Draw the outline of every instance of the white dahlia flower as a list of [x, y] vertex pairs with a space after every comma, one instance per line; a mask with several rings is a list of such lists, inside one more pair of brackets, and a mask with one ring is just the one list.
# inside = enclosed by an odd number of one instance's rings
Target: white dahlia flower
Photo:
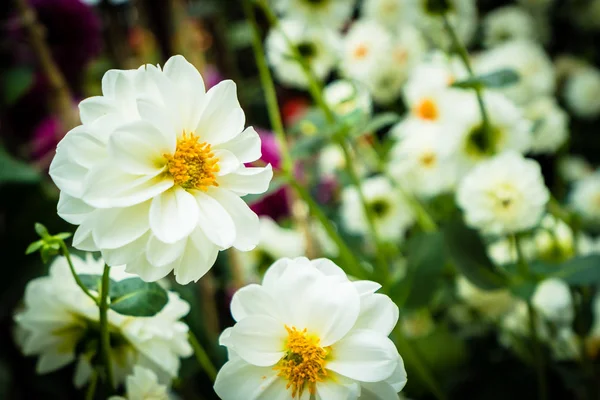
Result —
[[[364, 180], [361, 185], [367, 206], [371, 209], [374, 219], [375, 228], [382, 239], [395, 242], [401, 239], [406, 231], [414, 221], [414, 216], [409, 205], [402, 195], [392, 184], [388, 179], [382, 176], [376, 176]], [[357, 189], [353, 186], [347, 186], [342, 192], [341, 217], [344, 227], [350, 232], [356, 234], [366, 234], [369, 230], [368, 221]]]
[[73, 240], [75, 248], [87, 251], [101, 251], [108, 265], [126, 265], [126, 269], [147, 281], [159, 280], [173, 270], [179, 283], [184, 284], [198, 280], [214, 264], [218, 251], [232, 246], [244, 251], [254, 248], [257, 242], [258, 218], [239, 196], [266, 191], [272, 175], [271, 165], [261, 168], [246, 168], [244, 164], [256, 160], [261, 156], [259, 136], [252, 127], [244, 129], [245, 115], [236, 97], [236, 85], [231, 81], [224, 81], [205, 92], [202, 78], [196, 69], [181, 56], [170, 57], [162, 70], [149, 64], [133, 71], [110, 70], [103, 76], [103, 95], [84, 100], [80, 105], [80, 114], [83, 124], [71, 130], [59, 144], [49, 173], [61, 192], [57, 213], [68, 222], [79, 225]]
[[597, 171], [592, 174], [587, 175], [583, 179], [576, 181], [570, 194], [570, 203], [573, 209], [581, 215], [587, 222], [600, 223], [600, 171]]
[[278, 26], [271, 29], [266, 40], [266, 52], [269, 62], [273, 68], [276, 76], [283, 84], [299, 88], [308, 88], [309, 80], [299, 62], [296, 58], [290, 44], [295, 45], [298, 51], [310, 68], [315, 77], [320, 80], [324, 80], [334, 67], [337, 60], [337, 53], [340, 39], [338, 33], [325, 26], [307, 26], [303, 21], [295, 19], [286, 19], [279, 22]]
[[125, 386], [126, 386], [126, 396], [112, 396], [107, 400], [169, 400], [170, 398], [168, 391], [167, 386], [159, 384], [157, 377], [151, 370], [136, 365], [133, 369], [133, 373], [126, 378]]
[[531, 102], [525, 107], [524, 112], [525, 116], [533, 122], [533, 140], [531, 150], [532, 153], [552, 153], [557, 151], [565, 142], [569, 136], [569, 132], [568, 128], [569, 120], [568, 114], [558, 105], [554, 97], [539, 97]]
[[483, 21], [484, 38], [483, 41], [486, 47], [492, 47], [512, 40], [521, 39], [536, 39], [535, 23], [533, 17], [526, 11], [520, 7], [516, 6], [505, 6], [495, 9], [487, 14]]
[[567, 78], [564, 88], [564, 98], [569, 109], [576, 115], [583, 118], [594, 118], [600, 114], [600, 70], [592, 66], [586, 66], [577, 70]]
[[276, 11], [288, 18], [294, 18], [300, 20], [305, 25], [316, 25], [330, 27], [337, 29], [342, 27], [350, 18], [352, 14], [356, 0], [270, 0], [273, 4]]
[[371, 97], [365, 86], [359, 82], [347, 80], [337, 80], [328, 84], [324, 89], [323, 93], [325, 101], [334, 112], [339, 115], [346, 115], [355, 112], [359, 112], [366, 117], [371, 116], [373, 107]]
[[556, 278], [548, 278], [539, 283], [536, 288], [532, 298], [532, 303], [545, 319], [553, 323], [563, 326], [568, 326], [572, 323], [574, 318], [573, 301], [569, 287], [564, 281]]
[[219, 372], [214, 387], [216, 392], [223, 400], [254, 399], [363, 399], [397, 399], [397, 393], [406, 384], [406, 374], [402, 360], [394, 344], [388, 337], [398, 320], [399, 312], [397, 306], [387, 296], [375, 293], [381, 286], [373, 281], [350, 282], [342, 269], [327, 259], [309, 260], [305, 258], [279, 260], [268, 269], [261, 285], [253, 284], [240, 289], [232, 298], [231, 309], [236, 324], [222, 333], [220, 341], [229, 350], [229, 360]]
[[549, 199], [549, 192], [545, 185], [539, 164], [535, 160], [526, 159], [514, 152], [505, 152], [479, 164], [460, 182], [457, 192], [457, 203], [463, 211], [467, 224], [488, 234], [504, 235], [529, 229], [535, 227], [544, 213], [546, 204]]
[[[27, 355], [38, 355], [37, 372], [43, 374], [56, 370], [77, 360], [74, 380], [76, 387], [81, 387], [89, 380], [92, 370], [91, 359], [98, 357], [99, 319], [99, 307], [77, 286], [64, 257], [59, 257], [51, 264], [49, 275], [32, 280], [27, 284], [24, 301], [24, 309], [15, 315], [15, 321], [24, 334], [22, 350]], [[136, 364], [149, 368], [157, 374], [162, 382], [167, 383], [178, 374], [181, 357], [189, 357], [193, 352], [187, 340], [188, 326], [179, 320], [189, 312], [190, 306], [174, 292], [168, 292], [168, 302], [161, 311], [151, 317], [140, 317], [126, 316], [109, 309], [108, 320], [111, 334], [113, 370], [117, 381], [122, 382]], [[72, 255], [75, 271], [79, 274], [102, 275], [104, 260], [95, 260], [88, 254], [86, 260]], [[116, 266], [110, 269], [110, 278], [115, 281], [136, 277], [125, 272], [123, 267]], [[76, 349], [86, 349], [81, 353], [77, 353]]]

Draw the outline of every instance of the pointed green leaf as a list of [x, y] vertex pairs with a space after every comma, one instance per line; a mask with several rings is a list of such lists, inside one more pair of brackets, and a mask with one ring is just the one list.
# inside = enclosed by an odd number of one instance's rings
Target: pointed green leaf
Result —
[[153, 316], [162, 310], [168, 301], [168, 294], [162, 287], [155, 282], [145, 282], [139, 278], [129, 278], [111, 284], [109, 295], [111, 300], [110, 308], [123, 315], [143, 317], [148, 317]]
[[[99, 292], [101, 285], [102, 280], [102, 276], [100, 275], [88, 274], [78, 274], [78, 276], [83, 285], [90, 290], [94, 291]], [[115, 282], [111, 280], [110, 282], [111, 286], [115, 284]]]
[[520, 79], [519, 75], [515, 70], [509, 69], [502, 69], [486, 74], [477, 76], [453, 83], [451, 86], [466, 89], [478, 89], [486, 87], [489, 88], [500, 88], [516, 84]]
[[596, 254], [575, 257], [561, 263], [554, 268], [558, 271], [550, 275], [552, 276], [550, 277], [559, 278], [571, 285], [585, 285], [600, 284], [600, 255]]
[[34, 228], [36, 232], [41, 238], [45, 239], [49, 239], [50, 237], [49, 233], [48, 233], [47, 229], [43, 224], [39, 223], [35, 223]]
[[44, 244], [45, 243], [41, 240], [38, 240], [38, 241], [31, 243], [27, 248], [25, 252], [26, 256], [27, 255], [31, 254], [39, 250]]

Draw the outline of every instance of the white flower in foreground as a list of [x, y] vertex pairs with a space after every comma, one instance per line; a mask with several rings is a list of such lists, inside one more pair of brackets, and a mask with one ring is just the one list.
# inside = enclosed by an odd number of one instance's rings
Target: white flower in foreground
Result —
[[491, 73], [501, 69], [514, 69], [519, 75], [519, 82], [497, 90], [519, 105], [524, 105], [540, 96], [551, 96], [555, 88], [555, 80], [553, 64], [540, 44], [527, 40], [512, 40], [482, 53], [475, 59], [474, 68], [477, 74]]
[[[98, 354], [99, 320], [98, 306], [77, 286], [64, 257], [58, 257], [50, 267], [50, 275], [30, 280], [25, 293], [25, 309], [15, 315], [15, 322], [26, 332], [22, 350], [27, 355], [39, 355], [37, 372], [43, 374], [56, 370], [74, 361], [78, 361], [74, 378], [76, 387], [83, 386], [92, 374], [91, 358]], [[107, 311], [111, 332], [113, 370], [117, 381], [122, 382], [136, 364], [152, 369], [165, 384], [177, 375], [181, 358], [193, 354], [187, 339], [188, 325], [178, 320], [189, 313], [189, 304], [173, 292], [168, 292], [169, 301], [161, 311], [152, 317], [140, 317], [124, 316], [112, 310]], [[78, 274], [102, 275], [104, 264], [102, 260], [94, 260], [89, 253], [85, 260], [72, 256], [75, 269]], [[110, 268], [110, 278], [115, 281], [135, 277], [124, 271], [123, 266]], [[75, 349], [85, 349], [85, 353], [77, 354]]]
[[531, 153], [552, 153], [558, 150], [564, 143], [567, 139], [569, 134], [568, 125], [569, 119], [568, 115], [563, 109], [559, 107], [554, 97], [539, 97], [527, 105], [524, 110], [525, 116], [533, 122], [533, 140], [531, 148]]
[[325, 100], [334, 112], [339, 115], [346, 115], [356, 111], [361, 112], [366, 118], [371, 115], [373, 106], [371, 98], [368, 92], [364, 86], [358, 82], [347, 80], [336, 80], [327, 85], [324, 89], [323, 94]]
[[592, 174], [588, 175], [582, 179], [575, 182], [574, 186], [570, 195], [570, 203], [573, 209], [577, 212], [587, 221], [598, 223], [600, 222], [600, 171], [597, 171]]
[[167, 400], [170, 398], [166, 386], [158, 383], [157, 376], [150, 370], [136, 365], [133, 369], [133, 374], [128, 376], [125, 383], [126, 389], [126, 396], [113, 396], [108, 399], [110, 400]]
[[294, 18], [299, 20], [305, 25], [317, 25], [331, 27], [335, 29], [340, 28], [349, 20], [353, 11], [356, 0], [271, 0], [276, 10], [287, 18]]
[[343, 40], [340, 64], [339, 63], [340, 72], [344, 77], [354, 79], [363, 82], [371, 77], [371, 75], [377, 72], [380, 66], [389, 63], [393, 41], [391, 34], [381, 25], [373, 21], [358, 20], [351, 26]]
[[[401, 193], [395, 189], [389, 180], [382, 176], [376, 176], [364, 180], [361, 185], [367, 205], [371, 210], [374, 217], [375, 228], [383, 240], [397, 241], [402, 238], [406, 230], [414, 221], [414, 217], [409, 206]], [[342, 191], [341, 218], [343, 224], [348, 231], [357, 234], [367, 234], [369, 230], [368, 221], [356, 187], [348, 186]]]
[[267, 57], [274, 70], [276, 76], [283, 84], [299, 88], [307, 88], [309, 81], [299, 62], [294, 55], [295, 54], [289, 44], [295, 45], [298, 51], [310, 68], [316, 78], [320, 80], [325, 79], [335, 65], [337, 58], [337, 50], [339, 46], [339, 37], [336, 32], [325, 26], [307, 26], [303, 21], [292, 19], [287, 19], [279, 22], [278, 26], [271, 29], [266, 40], [266, 51]]
[[250, 285], [239, 290], [232, 299], [231, 310], [236, 324], [222, 333], [220, 343], [229, 349], [229, 360], [219, 372], [214, 387], [216, 392], [223, 400], [318, 399], [326, 400], [347, 399], [397, 399], [397, 393], [406, 384], [406, 374], [402, 360], [392, 341], [388, 337], [398, 320], [399, 312], [397, 306], [385, 295], [375, 293], [381, 286], [373, 281], [350, 282], [342, 269], [327, 259], [309, 260], [305, 258], [279, 260], [267, 271], [261, 285]]
[[563, 280], [552, 278], [543, 281], [539, 283], [532, 297], [532, 303], [543, 316], [548, 320], [556, 324], [564, 326], [568, 326], [572, 323], [574, 318], [573, 301], [569, 287]]
[[497, 45], [511, 40], [520, 39], [535, 39], [536, 34], [533, 17], [523, 9], [517, 6], [505, 6], [495, 9], [486, 15], [483, 21], [484, 37], [484, 44], [488, 47], [493, 47]]
[[401, 185], [403, 189], [410, 191], [420, 196], [428, 197], [437, 195], [450, 190], [454, 185], [457, 179], [457, 170], [453, 157], [456, 146], [447, 132], [448, 128], [441, 124], [414, 123], [400, 135], [398, 142], [390, 150], [388, 169], [389, 175]]
[[108, 265], [126, 265], [126, 269], [147, 281], [159, 280], [173, 270], [179, 283], [184, 284], [197, 280], [212, 267], [219, 251], [233, 246], [243, 251], [251, 250], [257, 243], [258, 218], [239, 196], [266, 191], [272, 175], [271, 165], [264, 168], [248, 168], [243, 164], [257, 160], [261, 156], [259, 135], [251, 127], [244, 130], [245, 115], [237, 100], [235, 84], [231, 81], [223, 81], [205, 93], [203, 80], [197, 70], [181, 56], [169, 58], [162, 70], [149, 64], [134, 71], [110, 70], [103, 78], [103, 95], [84, 100], [80, 105], [80, 116], [84, 124], [71, 130], [59, 144], [56, 155], [50, 167], [50, 175], [61, 191], [57, 213], [67, 221], [79, 225], [73, 241], [75, 247], [87, 251], [101, 251]]
[[600, 70], [591, 66], [587, 66], [577, 70], [567, 78], [564, 88], [564, 98], [569, 109], [576, 115], [583, 118], [593, 118], [600, 114]]
[[529, 229], [535, 227], [544, 213], [546, 204], [549, 199], [549, 192], [545, 185], [539, 164], [533, 160], [526, 159], [514, 152], [505, 152], [487, 161], [482, 162], [467, 175], [459, 185], [457, 192], [457, 203], [463, 211], [467, 224], [486, 233], [501, 235], [513, 233]]

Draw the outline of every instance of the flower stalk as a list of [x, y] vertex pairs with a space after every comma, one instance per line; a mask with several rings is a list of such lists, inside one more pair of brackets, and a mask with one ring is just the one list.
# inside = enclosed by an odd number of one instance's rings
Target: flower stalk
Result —
[[100, 291], [99, 315], [100, 323], [100, 344], [103, 363], [104, 363], [106, 378], [110, 391], [114, 390], [115, 386], [112, 368], [111, 353], [108, 317], [110, 281], [109, 274], [110, 276], [110, 267], [106, 264], [103, 271], [102, 280]]
[[76, 283], [89, 298], [94, 301], [95, 304], [99, 305], [100, 303], [98, 298], [93, 294], [89, 290], [83, 283], [76, 272], [71, 258], [70, 253], [66, 245], [62, 239], [59, 242], [60, 250], [61, 254], [66, 258], [68, 264], [72, 275]]
[[213, 383], [215, 380], [217, 375], [217, 371], [210, 359], [207, 353], [191, 330], [190, 330], [188, 334], [188, 338], [189, 342], [192, 347], [197, 361], [211, 380]]

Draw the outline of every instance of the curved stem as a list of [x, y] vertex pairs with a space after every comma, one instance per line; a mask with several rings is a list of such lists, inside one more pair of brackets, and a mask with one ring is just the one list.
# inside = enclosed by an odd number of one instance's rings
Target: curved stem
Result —
[[103, 362], [105, 369], [107, 382], [111, 392], [115, 387], [112, 367], [109, 328], [108, 319], [108, 296], [110, 288], [110, 277], [109, 279], [110, 267], [105, 265], [102, 277], [102, 281], [100, 291], [100, 302], [99, 306], [100, 320], [100, 344]]
[[201, 345], [191, 330], [188, 333], [188, 340], [194, 351], [194, 354], [199, 364], [212, 381], [213, 383], [215, 380], [217, 375], [217, 371], [204, 348]]
[[99, 299], [93, 294], [89, 290], [83, 283], [80, 279], [76, 272], [71, 258], [70, 253], [66, 245], [63, 240], [60, 240], [60, 249], [62, 254], [66, 259], [70, 269], [72, 275], [76, 283], [89, 298], [93, 300], [95, 304], [99, 304]]
[[86, 391], [86, 394], [85, 399], [88, 400], [92, 400], [94, 399], [97, 383], [98, 377], [98, 373], [96, 369], [93, 369], [88, 387]]

